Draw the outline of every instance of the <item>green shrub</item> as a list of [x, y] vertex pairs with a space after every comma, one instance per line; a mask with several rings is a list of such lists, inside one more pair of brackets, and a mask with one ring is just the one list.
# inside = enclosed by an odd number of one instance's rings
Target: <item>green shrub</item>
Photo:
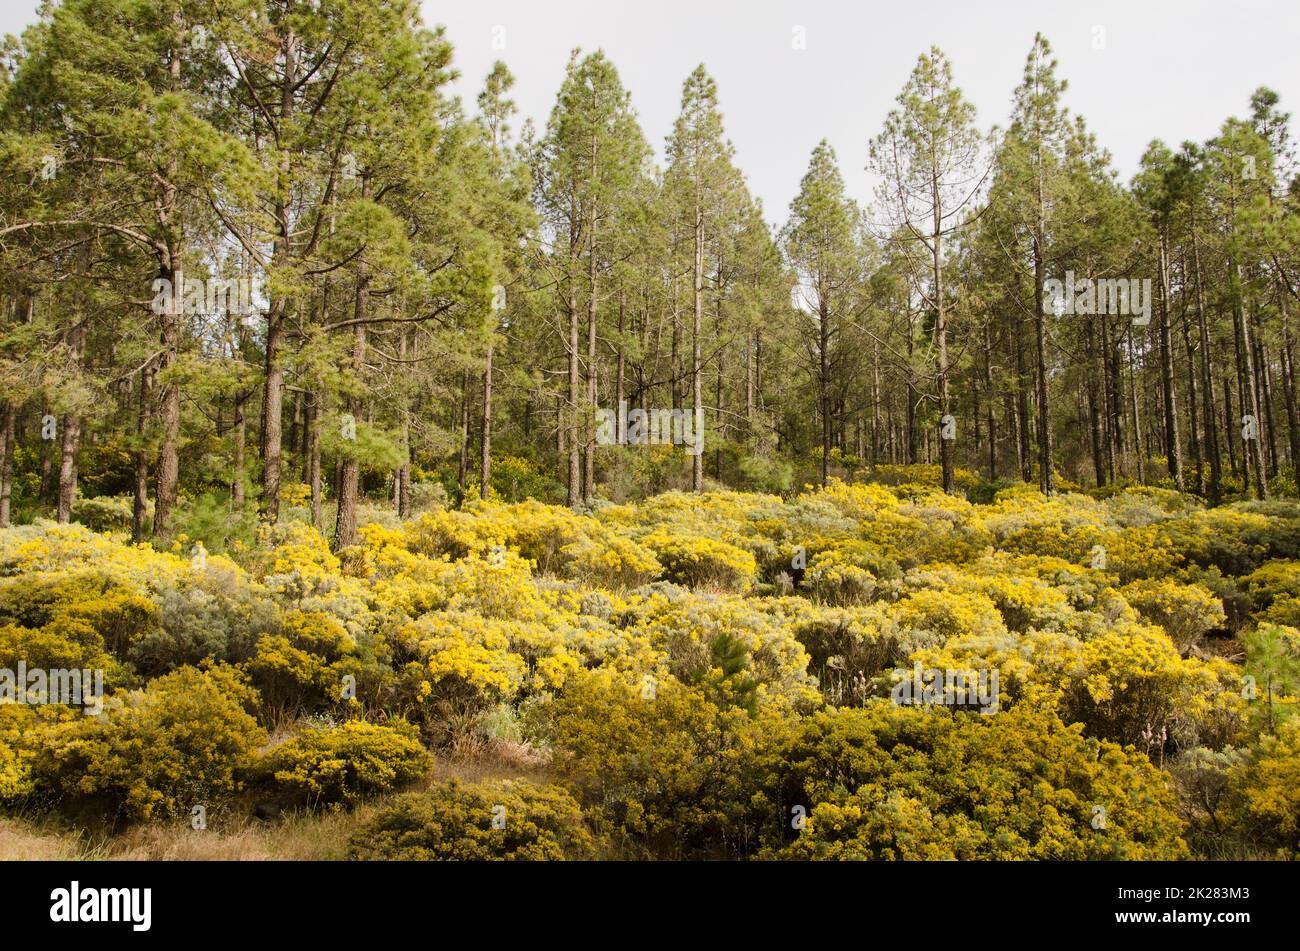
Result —
[[656, 678], [652, 690], [599, 670], [572, 683], [554, 705], [551, 737], [556, 766], [563, 783], [575, 793], [599, 833], [610, 836], [627, 855], [667, 858], [722, 857], [728, 854], [728, 813], [743, 804], [744, 796], [727, 792], [752, 742], [756, 723], [743, 708], [712, 703], [703, 689], [692, 689], [669, 677]]
[[815, 599], [833, 605], [863, 605], [870, 601], [877, 588], [877, 577], [862, 564], [863, 558], [841, 548], [835, 548], [820, 553], [814, 557], [802, 579], [803, 584]]
[[578, 805], [563, 789], [518, 781], [499, 781], [465, 785], [456, 780], [436, 783], [428, 792], [404, 794], [353, 834], [349, 846], [349, 858], [365, 860], [451, 860], [472, 861], [495, 860], [576, 860], [592, 858], [596, 853], [595, 841], [585, 827]]
[[150, 629], [132, 644], [128, 657], [144, 675], [152, 676], [186, 665], [197, 665], [206, 660], [236, 662], [245, 655], [260, 632], [273, 627], [277, 613], [274, 605], [268, 600], [245, 595], [232, 597], [221, 593], [211, 593], [197, 586], [181, 589], [169, 587], [161, 593], [159, 624]]
[[793, 483], [794, 469], [791, 463], [776, 456], [744, 455], [739, 459], [738, 470], [745, 488], [751, 491], [766, 493], [779, 493], [788, 491]]
[[1284, 696], [1300, 697], [1300, 629], [1266, 622], [1244, 635], [1241, 640], [1246, 649], [1245, 671], [1255, 678], [1256, 699], [1265, 704]]
[[1233, 768], [1230, 774], [1233, 790], [1233, 802], [1229, 817], [1230, 822], [1248, 833], [1254, 841], [1280, 858], [1293, 859], [1300, 858], [1300, 718], [1293, 718], [1281, 724], [1276, 735], [1263, 737], [1259, 746]]
[[[101, 496], [92, 498], [79, 498], [73, 501], [71, 513], [73, 520], [79, 522], [94, 531], [107, 532], [130, 531], [133, 525], [134, 511], [134, 500], [129, 497], [116, 497]], [[153, 504], [151, 500], [146, 506], [146, 519], [153, 519]]]

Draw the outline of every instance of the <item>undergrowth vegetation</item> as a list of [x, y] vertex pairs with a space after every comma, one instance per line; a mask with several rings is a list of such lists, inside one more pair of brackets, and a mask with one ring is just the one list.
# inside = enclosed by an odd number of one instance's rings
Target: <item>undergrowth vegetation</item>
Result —
[[[59, 703], [0, 705], [0, 802], [9, 816], [69, 835], [135, 836], [164, 826], [195, 836], [197, 809], [211, 822], [338, 816], [336, 855], [360, 858], [1088, 858], [1295, 857], [1300, 853], [1300, 629], [1300, 503], [1240, 503], [1207, 510], [1191, 497], [1151, 487], [1097, 496], [1004, 489], [980, 505], [900, 477], [878, 482], [840, 482], [787, 499], [763, 494], [670, 492], [633, 505], [600, 504], [584, 513], [531, 501], [433, 509], [405, 523], [370, 524], [336, 556], [308, 521], [289, 520], [229, 554], [202, 553], [183, 538], [169, 552], [128, 544], [109, 518], [94, 517], [109, 533], [43, 521], [0, 532], [0, 668], [102, 669], [106, 695], [98, 715]], [[900, 670], [981, 671], [997, 691], [993, 708], [896, 702]], [[491, 779], [446, 779], [438, 764], [490, 760], [501, 766]]]

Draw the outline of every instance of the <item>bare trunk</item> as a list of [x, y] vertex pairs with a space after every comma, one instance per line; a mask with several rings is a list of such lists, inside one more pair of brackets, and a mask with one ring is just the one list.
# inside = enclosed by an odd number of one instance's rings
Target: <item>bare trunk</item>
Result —
[[[356, 521], [360, 478], [360, 461], [354, 450], [343, 455], [340, 468], [335, 535], [332, 546], [336, 552], [355, 544], [358, 538]], [[362, 374], [367, 343], [365, 323], [357, 323], [355, 330], [353, 362], [356, 373]], [[367, 315], [368, 297], [368, 282], [363, 278], [356, 292], [355, 319], [363, 322]], [[360, 396], [354, 396], [349, 399], [348, 407], [355, 420], [361, 417], [363, 408]]]
[[0, 529], [11, 527], [11, 502], [12, 480], [16, 419], [16, 408], [13, 403], [6, 403], [0, 416]]
[[81, 429], [81, 417], [75, 414], [65, 414], [61, 420], [62, 435], [58, 490], [57, 521], [64, 524], [70, 522], [72, 506], [76, 499], [78, 475], [77, 456], [80, 445]]
[[[280, 349], [283, 339], [288, 300], [278, 295], [272, 299], [267, 315], [267, 330], [265, 348], [265, 369], [260, 448], [263, 464], [260, 508], [263, 519], [273, 524], [279, 519], [282, 458], [282, 428], [284, 372], [280, 364]], [[290, 239], [289, 196], [280, 191], [290, 179], [291, 162], [288, 147], [282, 145], [279, 166], [279, 183], [274, 203], [274, 217], [276, 232], [272, 250], [272, 270], [285, 266], [291, 254]], [[283, 47], [285, 66], [281, 86], [280, 122], [286, 124], [291, 121], [294, 110], [294, 96], [298, 83], [298, 39], [291, 30], [286, 36]]]
[[142, 367], [139, 376], [136, 434], [138, 443], [135, 455], [135, 464], [133, 501], [132, 540], [137, 544], [145, 541], [149, 530], [147, 509], [149, 474], [150, 467], [148, 445], [148, 431], [153, 372], [151, 367]]
[[235, 396], [233, 434], [233, 466], [231, 496], [232, 511], [242, 512], [245, 504], [245, 467], [247, 424], [246, 404], [251, 394], [242, 390]]
[[[353, 451], [345, 454], [341, 462], [335, 535], [332, 549], [337, 552], [357, 543], [357, 511], [360, 476], [360, 460], [352, 446]], [[363, 263], [359, 274], [354, 307], [355, 333], [352, 359], [354, 371], [359, 380], [364, 378], [367, 346], [367, 328], [370, 278], [368, 270]], [[349, 413], [359, 422], [365, 408], [362, 395], [351, 395], [348, 402]], [[361, 190], [363, 198], [369, 198], [371, 181], [367, 173], [362, 179]]]
[[491, 442], [493, 367], [494, 348], [490, 342], [487, 350], [485, 370], [483, 380], [483, 395], [481, 445], [480, 498], [484, 501], [488, 500], [491, 471]]
[[1163, 414], [1168, 471], [1178, 492], [1185, 489], [1182, 465], [1181, 440], [1177, 422], [1176, 393], [1174, 378], [1174, 364], [1169, 321], [1170, 267], [1167, 235], [1162, 231], [1160, 241], [1160, 287], [1161, 293], [1159, 334]]
[[[1240, 345], [1244, 363], [1243, 371], [1245, 379], [1243, 401], [1247, 408], [1246, 413], [1254, 419], [1253, 438], [1243, 439], [1248, 465], [1254, 472], [1257, 491], [1260, 499], [1268, 499], [1268, 485], [1260, 439], [1262, 427], [1260, 410], [1261, 402], [1256, 383], [1253, 348], [1250, 331], [1250, 321], [1242, 297], [1244, 292], [1240, 265], [1234, 262], [1231, 266], [1234, 280], [1234, 305], [1240, 337]], [[1243, 434], [1247, 431], [1245, 422], [1243, 422]]]
[[568, 404], [566, 416], [568, 459], [568, 473], [567, 502], [570, 507], [577, 507], [582, 499], [582, 478], [581, 441], [579, 429], [580, 381], [579, 354], [579, 315], [572, 280], [566, 301], [569, 320], [568, 345], [569, 357], [568, 379], [569, 385]]
[[[179, 463], [178, 454], [180, 423], [180, 392], [178, 383], [173, 377], [164, 379], [160, 402], [160, 439], [155, 491], [154, 535], [157, 544], [165, 548], [169, 546], [174, 535], [173, 515], [178, 496]], [[166, 295], [162, 316], [162, 351], [160, 372], [165, 374], [175, 366], [178, 355], [180, 320], [179, 308], [183, 285], [183, 274], [166, 262], [159, 273], [165, 287], [174, 288], [176, 292]]]
[[311, 516], [313, 525], [320, 531], [323, 525], [322, 509], [323, 503], [323, 493], [321, 463], [321, 435], [322, 397], [319, 392], [312, 392], [308, 413], [308, 441], [307, 480], [310, 487], [311, 497]]
[[[701, 443], [703, 435], [702, 377], [701, 368], [701, 345], [704, 267], [704, 220], [701, 197], [697, 186], [695, 208], [695, 217], [693, 301], [693, 337], [692, 378], [694, 423], [697, 444]], [[701, 492], [703, 488], [703, 453], [696, 451], [692, 457], [692, 491]]]
[[1212, 355], [1204, 302], [1203, 285], [1197, 234], [1193, 221], [1192, 238], [1193, 267], [1196, 290], [1195, 300], [1201, 356], [1200, 368], [1203, 400], [1203, 412], [1206, 434], [1206, 450], [1209, 461], [1209, 479], [1207, 487], [1207, 498], [1213, 504], [1218, 504], [1221, 497], [1221, 461], [1214, 402]]

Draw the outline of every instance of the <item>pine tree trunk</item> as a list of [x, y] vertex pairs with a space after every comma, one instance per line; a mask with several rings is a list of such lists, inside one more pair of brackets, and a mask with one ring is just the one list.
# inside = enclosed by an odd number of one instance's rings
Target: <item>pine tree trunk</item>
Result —
[[[263, 464], [260, 509], [263, 519], [272, 524], [278, 522], [280, 505], [284, 371], [280, 363], [280, 349], [284, 338], [288, 301], [283, 295], [277, 295], [271, 300], [267, 315], [260, 449]], [[285, 64], [281, 85], [280, 122], [284, 127], [293, 121], [294, 97], [298, 84], [298, 39], [291, 29], [285, 38], [282, 50]], [[276, 231], [272, 249], [271, 271], [287, 266], [290, 255], [291, 228], [289, 196], [277, 191], [274, 203], [274, 220]], [[290, 178], [290, 154], [287, 144], [280, 147], [279, 180], [286, 183]]]
[[480, 498], [485, 501], [489, 498], [489, 491], [491, 472], [491, 441], [493, 370], [494, 347], [490, 342], [487, 350], [485, 370], [483, 380], [483, 393], [480, 480]]
[[1133, 343], [1133, 331], [1131, 325], [1127, 334], [1131, 407], [1133, 416], [1133, 431], [1137, 476], [1139, 483], [1146, 484], [1145, 467], [1145, 449], [1143, 443], [1141, 414], [1138, 389], [1136, 379], [1135, 357]]
[[[701, 348], [704, 266], [704, 222], [702, 200], [697, 186], [695, 202], [693, 306], [692, 359], [692, 379], [695, 438], [700, 442], [703, 437], [703, 425]], [[699, 493], [703, 490], [703, 467], [702, 452], [695, 452], [692, 456], [692, 491]]]
[[756, 332], [746, 335], [745, 367], [746, 371], [745, 388], [745, 441], [747, 445], [752, 440], [754, 427], [755, 397], [755, 342]]
[[136, 432], [139, 443], [135, 456], [135, 472], [133, 497], [132, 540], [138, 544], [146, 540], [148, 529], [147, 507], [149, 474], [149, 455], [147, 443], [150, 395], [152, 388], [153, 369], [147, 366], [141, 368], [139, 381]]
[[1233, 402], [1230, 376], [1223, 376], [1225, 439], [1228, 449], [1231, 476], [1235, 479], [1239, 476], [1240, 469], [1237, 462], [1236, 445], [1237, 440], [1234, 436]]
[[1085, 320], [1085, 349], [1086, 362], [1090, 369], [1086, 380], [1087, 412], [1089, 423], [1090, 445], [1096, 485], [1100, 487], [1107, 484], [1107, 474], [1105, 464], [1102, 426], [1101, 397], [1098, 392], [1098, 379], [1095, 370], [1097, 362], [1095, 317], [1090, 317]]
[[818, 407], [821, 418], [821, 455], [820, 484], [825, 489], [828, 479], [828, 464], [831, 445], [831, 418], [828, 394], [828, 383], [829, 309], [826, 303], [824, 289], [819, 291], [819, 348], [818, 393]]
[[1160, 346], [1162, 397], [1167, 467], [1176, 489], [1181, 492], [1185, 490], [1182, 463], [1181, 442], [1177, 417], [1173, 351], [1169, 321], [1170, 267], [1167, 235], [1163, 229], [1160, 238], [1160, 288], [1161, 292], [1159, 338]]
[[11, 527], [11, 503], [12, 481], [16, 420], [16, 408], [12, 402], [6, 402], [0, 415], [0, 529]]
[[[400, 413], [401, 419], [401, 435], [402, 461], [395, 471], [395, 505], [399, 519], [405, 520], [410, 517], [411, 509], [410, 491], [411, 469], [411, 405], [409, 396], [403, 396]], [[399, 360], [406, 361], [408, 354], [408, 332], [404, 329], [398, 336], [398, 352]]]
[[1017, 461], [1021, 480], [1027, 483], [1032, 481], [1032, 459], [1029, 426], [1029, 395], [1028, 376], [1024, 357], [1023, 338], [1019, 320], [1012, 325], [1013, 353], [1017, 385], [1013, 419], [1017, 449]]
[[620, 289], [618, 316], [618, 343], [616, 351], [615, 374], [615, 391], [614, 404], [617, 415], [616, 420], [616, 444], [622, 445], [626, 437], [624, 430], [624, 421], [621, 409], [625, 398], [626, 374], [626, 363], [623, 342], [623, 335], [625, 327], [625, 307], [623, 293]]
[[1260, 446], [1261, 424], [1261, 401], [1256, 385], [1253, 348], [1250, 331], [1250, 321], [1242, 297], [1244, 291], [1240, 264], [1231, 262], [1234, 285], [1234, 312], [1240, 335], [1240, 348], [1244, 361], [1243, 372], [1245, 380], [1243, 395], [1248, 413], [1255, 419], [1255, 431], [1253, 440], [1243, 440], [1249, 467], [1253, 470], [1259, 499], [1268, 499], [1268, 485], [1263, 456]]
[[[161, 428], [155, 491], [154, 538], [159, 547], [169, 547], [174, 535], [173, 515], [178, 496], [179, 465], [178, 454], [180, 423], [180, 392], [178, 382], [173, 378], [164, 380], [160, 402], [160, 418]], [[173, 288], [175, 292], [166, 295], [162, 316], [162, 351], [160, 372], [165, 374], [175, 366], [178, 356], [180, 317], [178, 309], [183, 293], [183, 275], [174, 265], [175, 258], [170, 258], [162, 267], [159, 274], [165, 288]]]
[[1213, 372], [1213, 360], [1204, 301], [1203, 284], [1196, 227], [1193, 220], [1191, 232], [1194, 276], [1196, 292], [1195, 299], [1198, 332], [1201, 354], [1200, 370], [1206, 438], [1206, 451], [1209, 462], [1209, 477], [1207, 487], [1207, 497], [1211, 504], [1217, 505], [1221, 498], [1221, 459], [1216, 416], [1214, 409]]
[[[340, 471], [337, 514], [333, 550], [337, 552], [357, 543], [357, 511], [361, 465], [354, 446], [353, 451], [344, 455]], [[369, 316], [369, 274], [363, 269], [358, 279], [354, 309], [355, 331], [352, 360], [354, 372], [359, 379], [364, 375], [367, 346], [367, 320]], [[359, 421], [364, 411], [363, 397], [357, 393], [349, 397], [348, 408], [354, 419]], [[361, 189], [363, 197], [369, 198], [370, 180], [368, 175], [363, 177]]]
[[462, 370], [460, 379], [461, 399], [456, 422], [458, 434], [458, 484], [463, 498], [467, 486], [468, 470], [470, 382], [469, 370]]
[[918, 397], [913, 359], [915, 343], [913, 329], [909, 315], [907, 342], [907, 368], [905, 420], [906, 430], [906, 464], [915, 465], [918, 460], [918, 431], [916, 412]]
[[236, 394], [234, 406], [233, 443], [233, 470], [231, 503], [233, 512], [242, 512], [245, 504], [245, 466], [247, 422], [246, 417], [246, 403], [251, 394], [245, 390]]
[[578, 415], [580, 401], [579, 334], [579, 316], [574, 288], [571, 281], [566, 302], [569, 320], [568, 344], [569, 356], [568, 380], [569, 384], [568, 404], [566, 417], [569, 464], [567, 495], [567, 502], [570, 507], [577, 507], [582, 499], [582, 470]]
[[321, 435], [322, 397], [319, 392], [312, 392], [309, 413], [309, 430], [308, 435], [309, 443], [307, 455], [308, 463], [307, 479], [311, 493], [311, 513], [312, 523], [318, 530], [322, 530], [323, 522], [322, 510], [323, 504], [323, 492], [321, 462]]
[[[1039, 459], [1040, 470], [1039, 487], [1044, 494], [1050, 496], [1055, 493], [1055, 476], [1053, 466], [1053, 435], [1051, 427], [1051, 400], [1048, 383], [1046, 318], [1044, 308], [1045, 263], [1043, 253], [1044, 236], [1040, 224], [1034, 239], [1034, 310], [1036, 338]], [[1040, 185], [1039, 201], [1041, 206], [1042, 197]]]
[[81, 429], [81, 417], [73, 412], [63, 416], [61, 422], [62, 436], [58, 488], [57, 521], [62, 524], [70, 523], [72, 507], [76, 499], [78, 478], [77, 455], [80, 447]]
[[1187, 362], [1186, 368], [1189, 420], [1190, 448], [1195, 474], [1194, 492], [1204, 497], [1206, 491], [1202, 442], [1200, 434], [1200, 417], [1198, 399], [1198, 388], [1196, 370], [1195, 352], [1190, 332], [1190, 322], [1184, 305], [1183, 310], [1182, 328], [1184, 349]]
[[942, 254], [942, 225], [943, 215], [937, 170], [932, 168], [931, 181], [931, 196], [933, 216], [933, 228], [931, 238], [932, 262], [936, 319], [935, 331], [938, 354], [938, 383], [940, 411], [939, 451], [942, 474], [942, 485], [945, 493], [952, 495], [956, 493], [953, 456], [953, 439], [943, 437], [942, 428], [950, 416], [949, 377], [945, 295], [943, 281]]

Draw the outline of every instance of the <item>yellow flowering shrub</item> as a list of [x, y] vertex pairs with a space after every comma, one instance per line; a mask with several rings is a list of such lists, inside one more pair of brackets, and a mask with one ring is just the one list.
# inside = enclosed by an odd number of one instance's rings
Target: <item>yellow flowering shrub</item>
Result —
[[29, 740], [35, 734], [37, 714], [32, 706], [18, 704], [0, 704], [0, 802], [19, 802], [36, 790], [31, 775], [31, 760], [36, 753]]
[[1026, 634], [963, 635], [914, 652], [910, 659], [926, 668], [969, 670], [998, 669], [1002, 707], [1012, 707], [1039, 688], [1038, 702], [1052, 701], [1064, 722], [1081, 724], [1088, 735], [1156, 752], [1167, 745], [1224, 744], [1239, 730], [1244, 706], [1239, 668], [1220, 660], [1184, 659], [1163, 630], [1126, 620], [1101, 635], [1085, 640], [1064, 633], [1032, 630]]
[[1155, 546], [1175, 553], [1185, 563], [1217, 567], [1226, 574], [1239, 575], [1250, 573], [1270, 558], [1293, 559], [1300, 557], [1300, 518], [1288, 509], [1274, 515], [1267, 507], [1260, 511], [1257, 503], [1236, 503], [1222, 507], [1202, 510], [1155, 525]]
[[1163, 747], [1172, 737], [1187, 747], [1192, 739], [1206, 745], [1223, 744], [1234, 732], [1244, 704], [1239, 669], [1221, 660], [1184, 659], [1164, 632], [1139, 624], [1121, 624], [1111, 632], [1083, 643], [1078, 651], [1079, 670], [1066, 670], [1061, 682], [1063, 690], [1062, 714], [1065, 721], [1082, 723], [1090, 735], [1153, 750]]
[[595, 537], [587, 536], [566, 545], [560, 552], [566, 563], [564, 575], [589, 586], [617, 589], [633, 588], [651, 581], [660, 576], [664, 569], [652, 551], [628, 537], [604, 531]]
[[975, 519], [999, 550], [1056, 557], [1076, 563], [1083, 563], [1097, 545], [1107, 545], [1117, 533], [1117, 526], [1102, 504], [1085, 496], [1064, 494], [1048, 498], [1037, 493], [1009, 493], [1005, 491], [999, 493], [993, 505], [979, 508]]
[[850, 698], [857, 678], [871, 678], [901, 665], [922, 642], [913, 638], [913, 632], [901, 630], [886, 605], [875, 604], [867, 606], [815, 609], [798, 609], [791, 612], [790, 619], [794, 635], [807, 650], [810, 658], [809, 666], [825, 689], [839, 687], [840, 699], [845, 699], [844, 688], [848, 686]]
[[757, 574], [757, 562], [752, 554], [726, 542], [699, 535], [682, 536], [661, 528], [643, 539], [644, 544], [653, 551], [658, 560], [664, 567], [664, 574], [668, 580], [693, 587], [740, 591], [747, 590]]
[[34, 786], [61, 805], [95, 809], [110, 818], [137, 820], [188, 813], [195, 804], [214, 805], [242, 789], [254, 752], [267, 736], [250, 713], [256, 695], [228, 667], [202, 671], [184, 668], [153, 680], [146, 689], [110, 698], [101, 717], [75, 716], [42, 729], [39, 736], [40, 754], [31, 760]]
[[[762, 748], [753, 765], [759, 791], [749, 801], [762, 823], [763, 855], [789, 859], [1058, 860], [1113, 859], [1178, 859], [1188, 855], [1170, 781], [1140, 753], [1088, 737], [1032, 704], [995, 716], [901, 707], [879, 700], [862, 709], [827, 710], [793, 725]], [[807, 819], [801, 829], [788, 819], [796, 806]], [[1094, 822], [1100, 807], [1106, 819], [1101, 829]]]
[[744, 802], [726, 795], [733, 778], [753, 748], [759, 730], [743, 709], [716, 705], [701, 690], [689, 688], [670, 676], [657, 677], [652, 689], [606, 670], [581, 675], [556, 701], [553, 731], [555, 766], [563, 783], [572, 790], [599, 834], [612, 838], [630, 856], [681, 857], [723, 853], [728, 813]]
[[859, 482], [847, 483], [838, 479], [831, 479], [825, 489], [821, 490], [818, 496], [830, 502], [836, 509], [855, 521], [871, 522], [879, 518], [882, 514], [899, 510], [903, 504], [897, 495], [880, 485]]
[[311, 712], [345, 702], [345, 677], [350, 676], [359, 681], [366, 676], [365, 664], [357, 654], [357, 643], [345, 627], [328, 613], [291, 610], [282, 617], [278, 633], [265, 635], [257, 640], [253, 655], [241, 665], [258, 691], [263, 707], [279, 711]]
[[1222, 602], [1207, 588], [1198, 584], [1183, 584], [1167, 579], [1146, 579], [1132, 582], [1122, 587], [1119, 591], [1144, 618], [1162, 628], [1180, 649], [1185, 650], [1194, 645], [1208, 632], [1223, 625], [1226, 617]]
[[409, 530], [409, 549], [420, 554], [460, 559], [472, 555], [487, 557], [494, 552], [509, 549], [532, 563], [540, 574], [555, 574], [606, 587], [632, 587], [655, 578], [661, 569], [651, 553], [631, 538], [612, 529], [593, 517], [576, 514], [566, 508], [530, 500], [510, 505], [473, 501], [462, 510], [439, 511], [423, 515]]
[[1278, 623], [1295, 625], [1296, 621], [1289, 618], [1300, 619], [1300, 561], [1290, 560], [1275, 560], [1267, 563], [1241, 579], [1241, 586], [1250, 597], [1252, 608], [1264, 619]]
[[814, 599], [833, 605], [862, 605], [870, 601], [877, 588], [876, 577], [871, 571], [857, 563], [852, 552], [836, 546], [813, 557], [802, 579], [803, 584]]
[[298, 521], [287, 521], [274, 526], [260, 526], [258, 544], [247, 563], [249, 569], [256, 579], [263, 582], [271, 591], [298, 597], [330, 587], [340, 572], [341, 562], [330, 550], [328, 543], [312, 525]]
[[1093, 619], [1071, 604], [1069, 591], [1042, 577], [1024, 573], [1001, 557], [991, 557], [959, 567], [942, 564], [929, 564], [906, 574], [900, 590], [908, 595], [925, 591], [946, 593], [961, 597], [975, 597], [976, 610], [987, 610], [985, 600], [993, 605], [996, 615], [1008, 629], [1021, 632], [1032, 629], [1079, 631], [1104, 626], [1099, 619]]
[[983, 593], [932, 589], [923, 589], [909, 594], [892, 607], [891, 615], [901, 630], [908, 633], [916, 640], [932, 640], [938, 643], [961, 636], [988, 636], [1004, 633], [1006, 628], [994, 602]]
[[[941, 487], [943, 483], [942, 467], [936, 464], [881, 464], [858, 471], [855, 475], [871, 481], [897, 487], [916, 486], [930, 489]], [[974, 489], [980, 481], [978, 473], [959, 467], [953, 467], [954, 483], [960, 492], [967, 493]]]
[[427, 792], [404, 794], [351, 835], [348, 858], [360, 860], [450, 861], [552, 861], [594, 859], [597, 848], [576, 802], [562, 788], [511, 780], [466, 784], [455, 780], [433, 784]]
[[340, 726], [312, 728], [264, 752], [257, 767], [259, 772], [273, 782], [276, 794], [289, 803], [313, 807], [334, 803], [353, 805], [366, 796], [402, 787], [422, 777], [432, 765], [432, 758], [410, 730], [350, 720]]
[[720, 651], [736, 653], [736, 663], [743, 663], [747, 675], [762, 685], [764, 695], [780, 696], [791, 703], [806, 704], [814, 697], [813, 681], [808, 674], [808, 653], [781, 616], [759, 609], [745, 598], [730, 595], [708, 596], [670, 589], [632, 600], [626, 631], [632, 638], [645, 640], [658, 654], [666, 671], [685, 681], [698, 681], [720, 664]]

